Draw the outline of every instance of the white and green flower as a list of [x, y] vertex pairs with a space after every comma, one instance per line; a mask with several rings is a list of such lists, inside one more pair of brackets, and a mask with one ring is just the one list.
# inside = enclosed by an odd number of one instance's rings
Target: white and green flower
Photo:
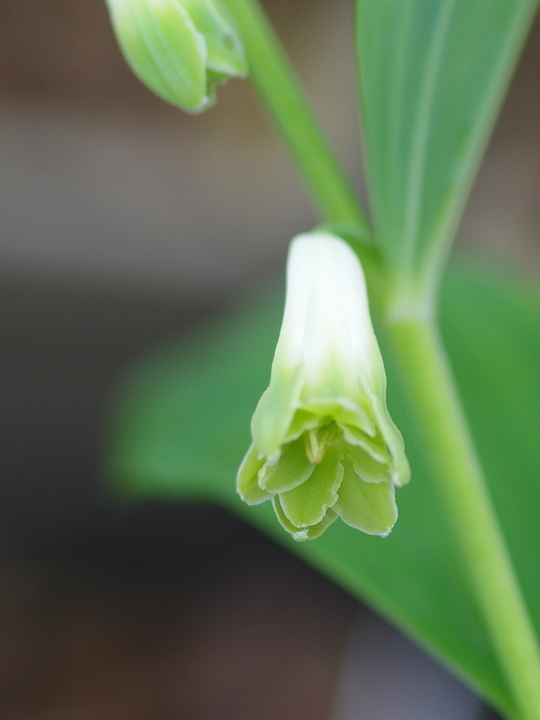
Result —
[[252, 420], [252, 443], [238, 471], [237, 488], [242, 499], [250, 505], [271, 500], [280, 523], [297, 541], [316, 538], [339, 517], [346, 523], [367, 533], [384, 536], [390, 532], [397, 518], [394, 488], [408, 482], [409, 470], [401, 434], [391, 419], [386, 406], [386, 377], [381, 355], [371, 322], [364, 275], [358, 258], [348, 244], [338, 237], [323, 231], [297, 236], [291, 243], [287, 268], [287, 286], [284, 318], [272, 366], [270, 385], [261, 397]]
[[139, 79], [161, 98], [190, 112], [201, 112], [210, 106], [215, 99], [215, 90], [217, 85], [232, 77], [244, 77], [247, 73], [247, 63], [242, 43], [233, 18], [225, 6], [218, 0], [107, 0], [113, 26], [118, 41], [126, 60]]

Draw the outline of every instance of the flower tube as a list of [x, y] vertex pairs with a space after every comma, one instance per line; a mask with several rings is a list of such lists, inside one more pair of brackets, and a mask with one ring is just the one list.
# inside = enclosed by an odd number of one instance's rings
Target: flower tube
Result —
[[287, 286], [284, 317], [273, 361], [269, 386], [260, 399], [252, 420], [252, 443], [238, 471], [237, 488], [240, 497], [249, 505], [271, 500], [279, 521], [296, 541], [316, 538], [339, 517], [346, 523], [369, 534], [387, 536], [397, 519], [395, 488], [408, 482], [409, 470], [401, 434], [391, 419], [386, 406], [386, 377], [381, 355], [370, 319], [365, 279], [359, 260], [348, 244], [338, 237], [323, 231], [297, 236], [290, 245], [287, 268]]

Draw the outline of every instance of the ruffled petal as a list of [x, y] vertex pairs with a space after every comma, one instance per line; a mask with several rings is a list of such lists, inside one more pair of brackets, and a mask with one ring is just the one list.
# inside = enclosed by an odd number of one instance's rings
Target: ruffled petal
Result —
[[383, 481], [378, 483], [366, 482], [360, 478], [354, 470], [352, 464], [346, 462], [344, 466], [344, 475], [339, 491], [339, 498], [333, 508], [345, 523], [368, 534], [377, 535], [384, 537], [388, 535], [397, 520], [398, 513], [395, 498], [395, 488], [391, 482]]
[[308, 480], [294, 489], [280, 494], [279, 498], [283, 512], [292, 525], [298, 528], [302, 528], [316, 525], [322, 521], [328, 509], [334, 505], [338, 498], [337, 492], [340, 486], [343, 476], [343, 467], [340, 461], [340, 455], [335, 449], [328, 449], [321, 463], [318, 464]]

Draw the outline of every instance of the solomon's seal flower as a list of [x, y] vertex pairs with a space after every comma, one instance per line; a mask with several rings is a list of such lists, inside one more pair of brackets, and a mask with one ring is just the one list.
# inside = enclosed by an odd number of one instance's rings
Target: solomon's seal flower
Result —
[[247, 64], [243, 47], [234, 20], [225, 6], [218, 0], [106, 0], [117, 39], [128, 64], [143, 83], [163, 99], [190, 112], [202, 112], [214, 102], [216, 85], [232, 77], [244, 77], [247, 73]]
[[280, 523], [297, 541], [316, 538], [338, 517], [348, 524], [370, 534], [385, 536], [390, 532], [397, 518], [394, 489], [409, 480], [409, 470], [401, 435], [389, 415], [385, 400], [386, 378], [382, 359], [370, 318], [364, 274], [357, 257], [349, 245], [336, 236], [322, 231], [298, 236], [292, 242], [288, 257], [286, 302], [283, 322], [272, 366], [270, 385], [260, 399], [252, 420], [252, 443], [238, 471], [237, 489], [242, 499], [251, 505], [271, 500]]

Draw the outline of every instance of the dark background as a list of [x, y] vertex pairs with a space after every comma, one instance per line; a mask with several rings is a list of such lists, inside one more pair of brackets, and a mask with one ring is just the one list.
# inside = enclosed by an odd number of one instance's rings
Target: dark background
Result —
[[[289, 160], [264, 121], [246, 83], [233, 82], [221, 90], [219, 104], [203, 117], [187, 117], [156, 99], [133, 78], [118, 53], [102, 1], [83, 0], [0, 0], [0, 373], [2, 388], [0, 474], [0, 718], [15, 720], [139, 718], [143, 720], [230, 718], [322, 719], [330, 717], [347, 637], [360, 616], [368, 627], [372, 619], [358, 603], [262, 537], [218, 509], [152, 505], [122, 510], [106, 505], [99, 487], [99, 463], [103, 420], [112, 388], [129, 362], [161, 340], [192, 328], [280, 272], [288, 239], [316, 221]], [[540, 272], [540, 151], [538, 71], [540, 56], [540, 27], [537, 22], [491, 145], [460, 232], [460, 244]], [[266, 4], [358, 189], [362, 192], [348, 1], [275, 0]]]

